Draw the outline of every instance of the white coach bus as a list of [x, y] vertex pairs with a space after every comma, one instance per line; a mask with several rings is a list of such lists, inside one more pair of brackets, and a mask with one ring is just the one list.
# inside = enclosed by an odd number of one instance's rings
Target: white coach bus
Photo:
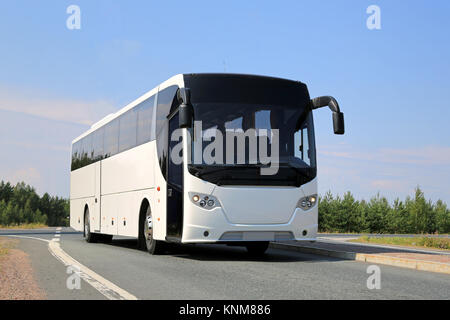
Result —
[[[332, 110], [335, 134], [344, 134], [343, 116], [335, 99], [327, 96], [310, 100], [306, 85], [301, 82], [262, 76], [227, 74], [185, 74], [174, 76], [116, 113], [106, 117], [73, 141], [70, 190], [70, 226], [79, 231], [83, 231], [85, 239], [90, 242], [109, 240], [116, 235], [138, 238], [139, 247], [153, 254], [163, 253], [165, 243], [220, 243], [245, 246], [250, 253], [263, 254], [271, 241], [314, 241], [318, 230], [318, 213], [316, 153], [312, 110], [326, 106]], [[245, 132], [242, 148], [226, 145], [220, 140], [230, 132]], [[252, 150], [266, 150], [266, 158], [259, 152], [255, 159], [249, 156]], [[267, 138], [253, 145], [252, 135]], [[201, 157], [209, 152], [216, 162]], [[262, 170], [275, 167], [270, 174], [262, 174]], [[175, 161], [171, 154], [175, 149], [179, 159]]]

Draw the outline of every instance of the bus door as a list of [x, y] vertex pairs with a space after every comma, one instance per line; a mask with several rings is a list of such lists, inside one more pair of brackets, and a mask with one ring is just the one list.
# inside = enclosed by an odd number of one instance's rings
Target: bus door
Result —
[[100, 232], [101, 216], [101, 208], [100, 204], [101, 200], [101, 161], [99, 161], [94, 164], [95, 168], [95, 178], [94, 176], [95, 182], [95, 190], [93, 208], [92, 212], [90, 212], [91, 218], [91, 228], [93, 232]]
[[171, 153], [175, 146], [182, 142], [180, 141], [171, 141], [172, 133], [179, 128], [179, 115], [177, 110], [169, 119], [168, 150], [169, 152], [167, 158], [167, 204], [167, 240], [181, 241], [183, 224], [183, 163], [175, 163], [172, 160]]

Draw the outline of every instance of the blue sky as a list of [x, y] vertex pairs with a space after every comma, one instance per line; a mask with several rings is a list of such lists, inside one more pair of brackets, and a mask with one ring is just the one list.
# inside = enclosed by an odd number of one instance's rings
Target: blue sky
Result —
[[[2, 159], [0, 163], [0, 179], [23, 180], [36, 186], [38, 191], [65, 196], [69, 195], [69, 160], [70, 141], [103, 116], [120, 108], [174, 74], [190, 72], [224, 72], [261, 74], [300, 80], [308, 85], [311, 96], [332, 95], [338, 99], [346, 116], [346, 136], [333, 136], [329, 110], [318, 110], [315, 115], [319, 173], [319, 192], [342, 193], [350, 189], [358, 198], [369, 198], [379, 191], [390, 199], [411, 195], [418, 184], [433, 201], [441, 198], [450, 204], [450, 102], [447, 97], [450, 87], [449, 1], [362, 1], [351, 0], [291, 1], [112, 1], [108, 0], [84, 1], [17, 0], [0, 2], [0, 144]], [[67, 7], [73, 3], [81, 8], [81, 30], [66, 29]], [[367, 30], [367, 7], [373, 3], [381, 8], [381, 30]]]

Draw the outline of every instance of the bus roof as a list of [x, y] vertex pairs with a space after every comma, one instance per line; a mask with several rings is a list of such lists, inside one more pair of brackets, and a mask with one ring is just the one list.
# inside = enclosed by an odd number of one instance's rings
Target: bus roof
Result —
[[268, 76], [247, 74], [219, 73], [189, 73], [185, 74], [178, 74], [170, 78], [151, 90], [147, 92], [135, 100], [116, 112], [108, 115], [92, 125], [89, 129], [73, 140], [72, 145], [97, 129], [105, 125], [118, 117], [129, 110], [135, 107], [147, 99], [154, 95], [160, 90], [164, 89], [172, 85], [176, 84], [184, 86], [184, 81], [185, 77], [192, 79], [194, 79], [197, 77], [210, 77], [227, 78], [231, 77], [246, 78], [264, 78], [268, 80], [282, 81], [291, 82], [289, 83], [303, 84], [299, 81], [296, 81], [287, 79]]
[[147, 99], [156, 94], [159, 89], [163, 89], [175, 83], [180, 83], [183, 79], [184, 74], [177, 74], [144, 94], [135, 100], [116, 112], [108, 115], [92, 125], [89, 129], [73, 140], [72, 143], [73, 144], [80, 140], [92, 132], [110, 122], [129, 110], [135, 107]]

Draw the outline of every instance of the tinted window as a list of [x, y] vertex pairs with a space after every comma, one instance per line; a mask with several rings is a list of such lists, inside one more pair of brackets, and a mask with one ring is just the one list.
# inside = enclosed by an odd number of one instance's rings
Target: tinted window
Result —
[[163, 128], [167, 122], [167, 118], [170, 112], [178, 87], [176, 86], [172, 86], [163, 90], [158, 93], [158, 103], [156, 117], [156, 135], [158, 136]]
[[152, 96], [136, 107], [130, 110], [117, 119], [113, 120], [84, 138], [72, 145], [72, 163], [71, 167], [72, 171], [78, 169], [95, 162], [112, 156], [118, 153], [129, 149], [141, 144], [146, 143], [154, 139], [153, 122], [153, 114], [155, 106], [155, 96]]
[[104, 148], [104, 156], [105, 158], [110, 157], [118, 153], [118, 149], [119, 129], [119, 123], [118, 119], [116, 119], [106, 125], [105, 127]]
[[93, 141], [94, 157], [94, 161], [100, 160], [103, 158], [104, 150], [103, 143], [104, 145], [104, 128], [102, 127], [94, 132], [93, 135]]
[[72, 145], [72, 167], [71, 165], [72, 170], [74, 170], [78, 169], [79, 165], [80, 155], [80, 150], [81, 142], [79, 141]]
[[93, 157], [92, 138], [92, 135], [89, 135], [82, 139], [82, 150], [81, 155], [82, 153], [82, 159], [83, 163], [89, 163], [90, 161]]
[[120, 118], [119, 144], [119, 152], [127, 150], [136, 146], [137, 128], [137, 112], [133, 109], [123, 114]]
[[151, 128], [152, 124], [153, 113], [155, 98], [155, 96], [153, 96], [148, 99], [139, 105], [136, 109], [137, 113], [138, 113], [137, 144], [138, 145], [148, 142], [152, 140]]
[[166, 177], [166, 164], [168, 152], [168, 120], [167, 118], [173, 105], [177, 103], [176, 98], [177, 86], [172, 86], [163, 90], [158, 93], [158, 99], [156, 114], [156, 131], [157, 147], [158, 159], [161, 169], [163, 176]]

